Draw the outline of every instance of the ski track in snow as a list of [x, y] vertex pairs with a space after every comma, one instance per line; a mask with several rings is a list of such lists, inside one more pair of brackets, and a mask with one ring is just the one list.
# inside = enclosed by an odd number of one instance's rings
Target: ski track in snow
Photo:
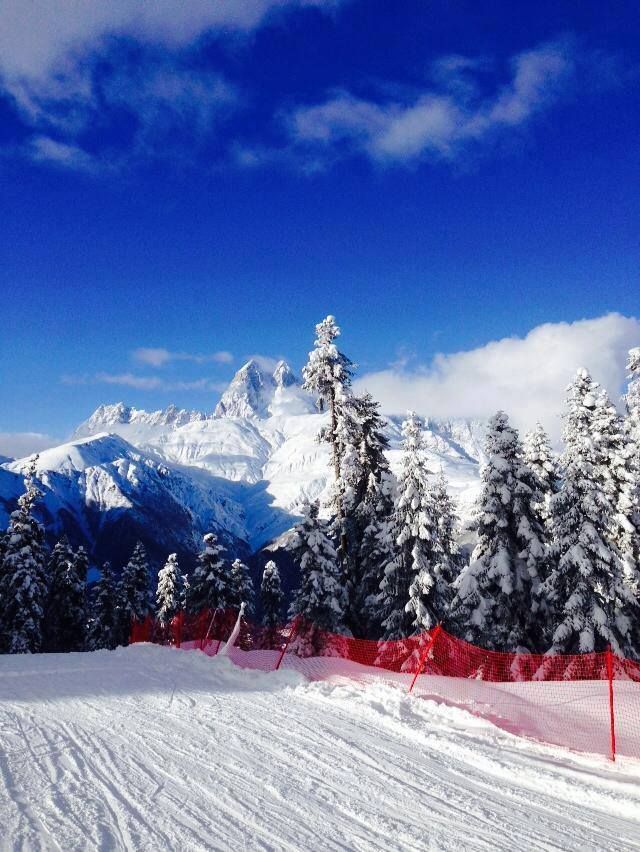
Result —
[[292, 670], [266, 674], [236, 668], [229, 659], [142, 645], [112, 652], [0, 658], [0, 850], [214, 849], [301, 850], [621, 850], [640, 849], [640, 762], [624, 758], [614, 765], [603, 758], [575, 754], [518, 738], [459, 709], [406, 695], [402, 690], [381, 684], [359, 685], [343, 680], [310, 684]]

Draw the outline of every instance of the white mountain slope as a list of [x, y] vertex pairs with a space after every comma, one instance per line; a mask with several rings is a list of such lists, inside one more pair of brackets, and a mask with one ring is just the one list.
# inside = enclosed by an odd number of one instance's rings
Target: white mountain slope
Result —
[[[236, 497], [243, 487], [194, 470], [185, 474], [178, 468], [141, 452], [117, 435], [100, 434], [80, 439], [40, 453], [36, 472], [44, 497], [41, 507], [52, 533], [59, 535], [64, 530], [76, 540], [88, 545], [95, 561], [105, 558], [125, 560], [138, 537], [150, 544], [153, 556], [162, 556], [173, 550], [188, 554], [198, 550], [201, 537], [208, 529], [215, 529], [231, 546], [246, 538], [242, 498]], [[13, 478], [4, 484], [4, 490], [19, 493], [26, 459], [3, 466], [0, 488], [10, 473]]]
[[[139, 525], [146, 513], [145, 500], [156, 507], [165, 532], [175, 528], [174, 517], [180, 518], [179, 529], [184, 530], [184, 517], [192, 519], [194, 541], [209, 522], [257, 549], [292, 526], [304, 499], [326, 498], [330, 487], [328, 447], [316, 439], [326, 415], [315, 412], [312, 399], [301, 388], [287, 364], [280, 362], [272, 375], [253, 360], [238, 371], [212, 417], [175, 408], [150, 413], [119, 404], [99, 407], [77, 430], [75, 441], [42, 453], [39, 466], [47, 474], [42, 480], [49, 490], [46, 507], [53, 518], [61, 507], [90, 536], [84, 517], [89, 506], [93, 524], [98, 513], [120, 517], [129, 510]], [[429, 421], [425, 434], [431, 470], [444, 470], [464, 520], [468, 518], [479, 487], [478, 466], [484, 429], [479, 422], [457, 421], [443, 422]], [[391, 466], [397, 469], [400, 461], [400, 418], [391, 418], [388, 425]], [[3, 466], [17, 473], [24, 467], [25, 459]], [[12, 497], [0, 479], [0, 501]], [[160, 512], [161, 501], [167, 496], [167, 512]], [[185, 533], [180, 533], [181, 546], [186, 546]]]

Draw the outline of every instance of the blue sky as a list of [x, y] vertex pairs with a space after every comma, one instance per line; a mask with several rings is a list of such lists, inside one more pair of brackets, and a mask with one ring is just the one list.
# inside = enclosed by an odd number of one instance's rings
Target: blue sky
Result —
[[[62, 438], [99, 403], [122, 400], [149, 409], [168, 404], [212, 410], [219, 389], [251, 353], [286, 357], [299, 369], [312, 340], [313, 324], [331, 311], [344, 329], [344, 345], [390, 411], [416, 393], [425, 412], [484, 414], [483, 405], [464, 407], [442, 383], [461, 385], [460, 364], [486, 364], [490, 342], [519, 337], [517, 358], [499, 356], [488, 382], [505, 391], [504, 407], [524, 405], [509, 393], [517, 381], [500, 373], [512, 362], [533, 370], [521, 382], [540, 381], [539, 340], [554, 363], [543, 369], [559, 386], [583, 360], [617, 391], [624, 372], [623, 351], [637, 336], [640, 203], [640, 17], [632, 3], [550, 3], [524, 4], [441, 2], [235, 0], [231, 3], [113, 0], [111, 4], [0, 0], [0, 286], [3, 318], [0, 345], [0, 452], [11, 450], [14, 433], [34, 431]], [[182, 357], [141, 358], [139, 349], [153, 347]], [[432, 383], [420, 389], [414, 379], [427, 376]], [[596, 325], [570, 325], [589, 317]]]

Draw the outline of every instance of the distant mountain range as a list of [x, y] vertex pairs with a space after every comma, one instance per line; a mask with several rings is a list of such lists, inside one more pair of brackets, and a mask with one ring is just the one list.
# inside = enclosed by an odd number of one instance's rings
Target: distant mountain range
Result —
[[[74, 544], [83, 544], [96, 565], [109, 558], [117, 568], [126, 560], [137, 538], [144, 542], [157, 566], [174, 550], [189, 567], [205, 532], [213, 530], [220, 536], [230, 553], [247, 557], [281, 535], [295, 523], [302, 500], [327, 496], [329, 471], [328, 448], [316, 440], [326, 415], [317, 413], [313, 400], [304, 390], [288, 364], [281, 360], [272, 373], [254, 359], [238, 370], [212, 415], [171, 407], [151, 413], [121, 404], [102, 405], [78, 427], [69, 442], [40, 453], [37, 473], [44, 496], [40, 512], [52, 542], [66, 531]], [[432, 470], [444, 470], [463, 517], [467, 518], [478, 490], [484, 428], [480, 422], [463, 420], [442, 421], [428, 420], [425, 435]], [[8, 515], [22, 490], [25, 459], [0, 463], [0, 529], [7, 525]], [[393, 468], [400, 459], [400, 418], [389, 418], [387, 430], [391, 446], [389, 456]]]

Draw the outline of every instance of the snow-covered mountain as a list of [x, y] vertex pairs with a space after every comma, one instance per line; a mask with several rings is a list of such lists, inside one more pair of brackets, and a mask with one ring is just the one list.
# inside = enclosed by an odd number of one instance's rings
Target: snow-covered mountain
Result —
[[[195, 470], [186, 473], [140, 451], [117, 435], [104, 433], [79, 439], [42, 452], [38, 459], [36, 471], [39, 485], [44, 494], [40, 509], [51, 536], [58, 537], [65, 531], [75, 542], [86, 544], [96, 563], [108, 558], [120, 562], [126, 559], [137, 539], [143, 539], [153, 556], [162, 559], [172, 549], [186, 556], [197, 551], [202, 535], [209, 529], [215, 530], [230, 549], [246, 552], [243, 507], [242, 487]], [[4, 496], [7, 504], [21, 492], [25, 459], [4, 465], [0, 472], [0, 505]]]
[[[171, 550], [194, 554], [203, 533], [210, 528], [225, 535], [229, 548], [241, 552], [258, 549], [292, 527], [304, 498], [326, 498], [329, 488], [329, 449], [316, 438], [327, 414], [319, 414], [287, 364], [281, 361], [272, 372], [253, 359], [238, 371], [212, 416], [171, 407], [150, 413], [120, 404], [100, 406], [75, 432], [72, 441], [42, 453], [37, 467], [45, 495], [44, 516], [53, 538], [65, 529], [77, 543], [85, 543], [96, 561], [107, 557], [120, 562], [135, 538], [141, 537], [160, 558]], [[482, 458], [483, 425], [474, 421], [427, 421], [425, 433], [431, 470], [445, 472], [463, 518], [467, 519], [479, 487], [478, 465]], [[0, 529], [21, 490], [25, 459], [0, 465]], [[392, 469], [400, 464], [400, 418], [390, 418], [387, 429]]]
[[217, 405], [213, 416], [219, 418], [263, 418], [280, 413], [295, 414], [311, 413], [314, 409], [313, 399], [302, 389], [299, 381], [286, 361], [279, 361], [272, 373], [262, 367], [256, 359], [250, 359], [236, 374]]

